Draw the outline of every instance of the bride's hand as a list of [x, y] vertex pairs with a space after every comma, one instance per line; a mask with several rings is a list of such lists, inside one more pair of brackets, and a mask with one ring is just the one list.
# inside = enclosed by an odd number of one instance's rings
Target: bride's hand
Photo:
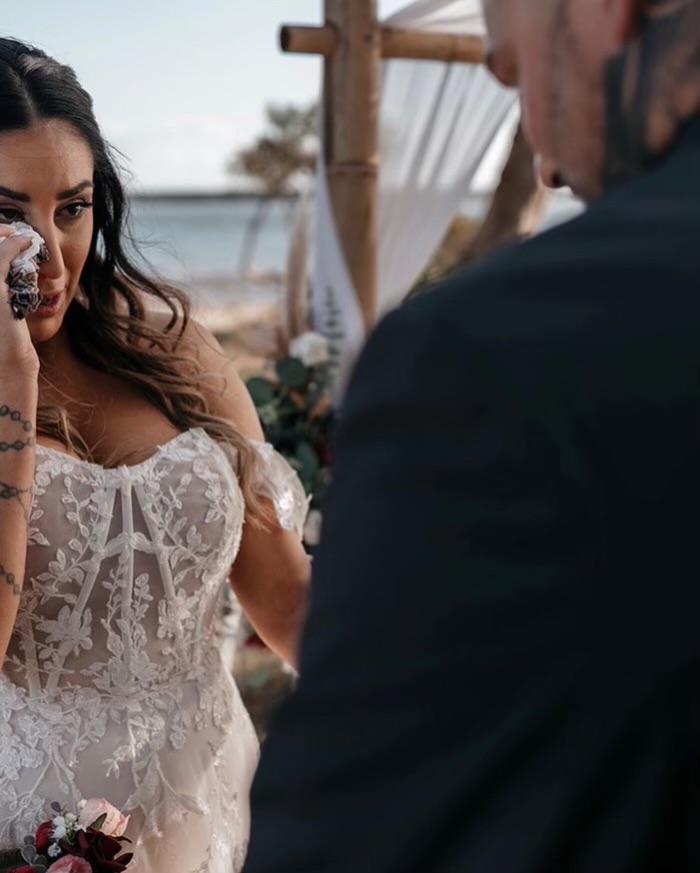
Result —
[[20, 320], [15, 317], [10, 304], [10, 295], [7, 279], [12, 261], [31, 245], [31, 240], [23, 236], [9, 236], [12, 232], [11, 227], [0, 225], [0, 377], [25, 377], [36, 378], [39, 368], [39, 360], [31, 339], [26, 320]]

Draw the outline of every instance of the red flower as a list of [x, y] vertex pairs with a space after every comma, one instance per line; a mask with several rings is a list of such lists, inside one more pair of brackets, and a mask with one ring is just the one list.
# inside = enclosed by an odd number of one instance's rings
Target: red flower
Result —
[[50, 845], [53, 832], [53, 824], [50, 820], [41, 824], [38, 828], [35, 835], [35, 845], [38, 852], [44, 854]]
[[61, 841], [60, 846], [65, 853], [83, 858], [89, 863], [95, 873], [123, 873], [134, 855], [129, 853], [118, 856], [122, 849], [122, 842], [131, 842], [125, 837], [114, 838], [92, 828], [82, 831], [78, 831], [75, 844], [71, 845], [66, 841]]
[[25, 865], [17, 868], [12, 868], [9, 873], [34, 873], [34, 867]]

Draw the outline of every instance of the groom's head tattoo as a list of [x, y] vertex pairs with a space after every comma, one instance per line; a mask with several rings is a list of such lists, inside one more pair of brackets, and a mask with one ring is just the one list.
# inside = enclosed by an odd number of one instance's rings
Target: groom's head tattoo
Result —
[[700, 0], [645, 0], [639, 4], [634, 35], [617, 56], [608, 62], [605, 72], [605, 129], [603, 181], [606, 186], [637, 175], [656, 160], [672, 144], [684, 122], [700, 111]]

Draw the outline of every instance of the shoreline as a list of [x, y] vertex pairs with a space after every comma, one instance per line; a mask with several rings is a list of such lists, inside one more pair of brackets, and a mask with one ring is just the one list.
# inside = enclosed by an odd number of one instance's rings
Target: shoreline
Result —
[[203, 201], [252, 201], [256, 202], [265, 201], [281, 201], [286, 202], [298, 200], [301, 195], [294, 193], [271, 194], [266, 192], [244, 191], [161, 191], [130, 191], [126, 194], [131, 201], [159, 201], [180, 202]]

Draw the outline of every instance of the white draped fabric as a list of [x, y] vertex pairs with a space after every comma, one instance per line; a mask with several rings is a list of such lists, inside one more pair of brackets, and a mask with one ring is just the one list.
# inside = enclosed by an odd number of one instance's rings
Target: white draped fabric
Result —
[[341, 399], [356, 357], [362, 346], [365, 334], [363, 321], [345, 258], [336, 231], [324, 164], [322, 156], [318, 163], [315, 196], [315, 219], [313, 271], [311, 284], [312, 296], [313, 328], [329, 340], [331, 355], [336, 401]]
[[[481, 66], [420, 61], [392, 60], [384, 62], [380, 119], [379, 234], [378, 257], [378, 308], [381, 315], [398, 305], [426, 267], [485, 162], [499, 169], [506, 157], [518, 116], [515, 94], [501, 87]], [[320, 164], [317, 185], [316, 214], [316, 250], [312, 280], [314, 327], [330, 338], [339, 358], [339, 391], [365, 338], [356, 298], [337, 238], [325, 180], [324, 167]], [[454, 33], [484, 33], [479, 0], [418, 0], [384, 22], [387, 27]]]

